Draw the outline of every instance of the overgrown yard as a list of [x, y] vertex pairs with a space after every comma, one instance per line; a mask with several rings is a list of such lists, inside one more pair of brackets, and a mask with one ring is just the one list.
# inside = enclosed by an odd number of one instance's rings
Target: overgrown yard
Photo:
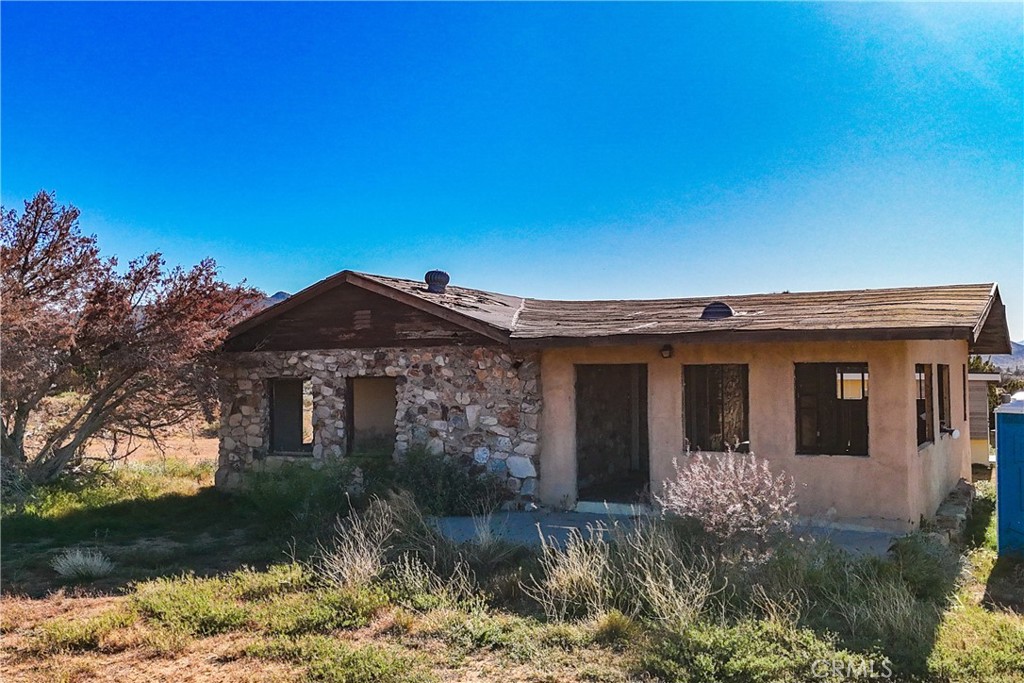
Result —
[[[409, 495], [365, 497], [352, 504], [339, 491], [340, 472], [261, 479], [247, 495], [228, 497], [212, 490], [210, 467], [169, 461], [42, 491], [20, 509], [6, 509], [2, 525], [2, 666], [5, 680], [70, 681], [331, 681], [362, 682], [472, 680], [539, 681], [799, 681], [875, 679], [1024, 682], [1024, 566], [994, 559], [990, 498], [981, 498], [963, 556], [916, 535], [901, 540], [886, 559], [851, 557], [824, 544], [774, 543], [770, 552], [744, 553], [715, 544], [688, 526], [656, 520], [535, 550], [511, 546], [490, 534], [485, 522], [476, 541], [458, 546], [439, 536]], [[94, 549], [110, 560], [112, 568], [75, 560], [105, 577], [62, 579], [50, 565], [67, 548]], [[436, 497], [421, 506], [437, 509]], [[431, 471], [436, 484], [445, 471]]]

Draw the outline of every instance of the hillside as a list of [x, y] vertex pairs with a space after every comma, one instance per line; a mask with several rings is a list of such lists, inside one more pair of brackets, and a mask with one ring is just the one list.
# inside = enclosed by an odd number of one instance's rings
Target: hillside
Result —
[[1011, 342], [1012, 354], [1003, 354], [984, 356], [989, 360], [998, 367], [1004, 370], [1012, 370], [1018, 368], [1024, 368], [1024, 341], [1019, 342]]

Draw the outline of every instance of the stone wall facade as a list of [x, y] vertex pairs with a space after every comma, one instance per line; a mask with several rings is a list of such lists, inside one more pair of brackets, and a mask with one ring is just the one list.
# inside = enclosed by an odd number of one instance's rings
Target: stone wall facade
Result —
[[[307, 462], [316, 469], [327, 459], [344, 457], [346, 450], [346, 382], [351, 377], [394, 377], [396, 382], [395, 457], [416, 446], [457, 458], [468, 466], [475, 465], [504, 478], [510, 490], [526, 501], [536, 496], [540, 436], [541, 394], [539, 353], [513, 353], [502, 347], [466, 347], [447, 346], [424, 349], [401, 349], [393, 348], [223, 353], [220, 371], [221, 420], [219, 466], [216, 478], [217, 485], [227, 488], [237, 487], [245, 470], [271, 469], [286, 462]], [[267, 381], [276, 378], [303, 378], [311, 381], [313, 398], [313, 446], [311, 455], [275, 454], [270, 451], [270, 405]]]

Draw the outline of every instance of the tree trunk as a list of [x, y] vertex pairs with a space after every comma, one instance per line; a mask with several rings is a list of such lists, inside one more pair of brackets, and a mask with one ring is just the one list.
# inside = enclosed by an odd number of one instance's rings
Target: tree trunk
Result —
[[41, 457], [32, 463], [26, 470], [26, 474], [31, 481], [36, 484], [50, 483], [58, 479], [68, 465], [78, 454], [80, 443], [76, 438], [67, 445], [54, 449], [49, 456]]

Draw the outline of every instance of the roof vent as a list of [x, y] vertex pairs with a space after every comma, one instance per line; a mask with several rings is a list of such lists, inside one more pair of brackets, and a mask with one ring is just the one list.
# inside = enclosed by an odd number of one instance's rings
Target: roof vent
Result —
[[720, 320], [735, 316], [735, 310], [727, 304], [718, 300], [707, 305], [704, 309], [701, 315], [701, 320]]
[[427, 291], [431, 293], [442, 294], [446, 292], [446, 287], [450, 280], [449, 274], [441, 270], [431, 270], [425, 274], [424, 279], [427, 285]]

